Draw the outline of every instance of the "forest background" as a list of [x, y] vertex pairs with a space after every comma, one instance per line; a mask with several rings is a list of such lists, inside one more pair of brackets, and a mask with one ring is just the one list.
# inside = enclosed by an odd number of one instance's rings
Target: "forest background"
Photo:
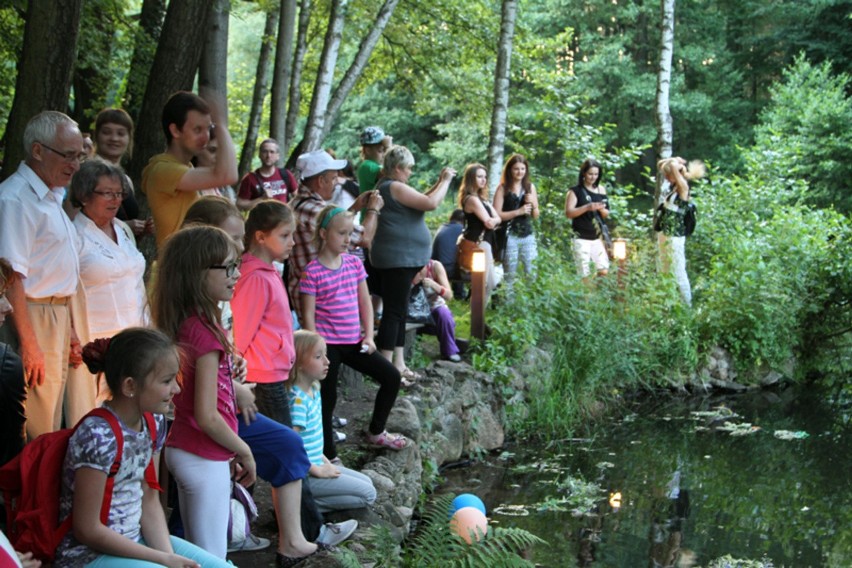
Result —
[[[530, 346], [546, 347], [554, 359], [553, 372], [539, 383], [542, 390], [517, 424], [520, 430], [570, 430], [599, 398], [617, 396], [626, 389], [686, 383], [712, 347], [721, 346], [734, 355], [742, 382], [756, 381], [775, 369], [791, 379], [826, 383], [841, 401], [849, 399], [850, 339], [852, 335], [852, 246], [850, 176], [852, 172], [852, 3], [848, 0], [502, 0], [385, 0], [381, 5], [360, 0], [211, 1], [189, 0], [0, 0], [0, 114], [4, 178], [17, 168], [23, 124], [45, 107], [67, 111], [87, 131], [100, 108], [122, 105], [137, 121], [134, 156], [126, 166], [135, 183], [148, 158], [163, 149], [158, 115], [164, 98], [174, 90], [207, 83], [227, 94], [230, 130], [241, 152], [241, 174], [255, 164], [256, 142], [271, 132], [281, 141], [284, 157], [306, 147], [333, 148], [338, 156], [358, 162], [358, 133], [376, 123], [413, 151], [417, 162], [413, 185], [427, 187], [445, 164], [460, 170], [469, 162], [488, 163], [498, 55], [505, 46], [506, 5], [515, 9], [502, 156], [518, 151], [528, 156], [544, 209], [537, 231], [543, 252], [536, 280], [516, 287], [512, 301], [499, 304], [489, 316], [495, 335], [476, 352], [475, 364], [500, 376], [522, 361]], [[673, 4], [675, 19], [670, 100], [674, 155], [705, 160], [711, 174], [693, 188], [700, 211], [699, 229], [686, 248], [696, 301], [693, 310], [681, 306], [671, 278], [656, 271], [656, 247], [649, 228], [654, 192], [653, 166], [658, 158], [655, 101], [661, 45], [661, 5]], [[630, 256], [622, 282], [605, 278], [590, 292], [573, 273], [570, 225], [561, 213], [566, 190], [576, 183], [579, 164], [589, 156], [601, 161], [612, 202], [615, 233], [630, 240]], [[449, 199], [429, 220], [436, 226], [453, 207]], [[578, 412], [564, 412], [566, 399]]]

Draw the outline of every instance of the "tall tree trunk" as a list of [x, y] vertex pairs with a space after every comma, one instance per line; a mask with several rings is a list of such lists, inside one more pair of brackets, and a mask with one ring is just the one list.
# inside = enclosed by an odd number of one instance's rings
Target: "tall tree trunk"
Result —
[[268, 90], [268, 77], [269, 61], [275, 32], [279, 22], [279, 11], [270, 9], [266, 16], [266, 20], [257, 67], [251, 107], [245, 140], [241, 152], [238, 171], [242, 175], [250, 170], [258, 135], [264, 101]]
[[176, 90], [191, 90], [201, 57], [210, 9], [210, 3], [204, 0], [171, 0], [168, 9], [152, 66], [152, 70], [141, 106], [139, 119], [136, 123], [135, 150], [128, 172], [137, 187], [143, 169], [150, 157], [165, 150], [165, 141], [161, 125], [161, 115], [164, 104]]
[[[674, 18], [675, 0], [661, 0], [661, 46], [657, 82], [655, 119], [658, 129], [657, 147], [658, 159], [668, 158], [672, 156], [673, 123], [669, 103], [674, 36]], [[658, 172], [656, 176], [654, 208], [662, 202], [664, 190], [668, 187], [668, 182]], [[660, 231], [657, 235], [658, 254], [664, 255], [663, 235]], [[663, 261], [659, 268], [664, 268], [667, 263], [664, 256], [660, 256]]]
[[111, 81], [118, 71], [111, 65], [115, 42], [116, 12], [100, 3], [86, 2], [82, 7], [80, 28], [87, 31], [78, 40], [78, 56], [74, 71], [72, 82], [74, 90], [74, 108], [71, 117], [78, 122], [82, 131], [86, 132], [91, 128], [94, 115], [107, 104], [106, 97], [110, 90]]
[[137, 121], [154, 57], [161, 32], [164, 18], [166, 13], [166, 0], [143, 0], [139, 21], [139, 26], [135, 34], [135, 44], [123, 100], [123, 104], [125, 109], [135, 121]]
[[28, 5], [21, 58], [18, 64], [14, 98], [3, 139], [5, 143], [5, 153], [1, 178], [4, 179], [16, 171], [25, 154], [22, 143], [24, 129], [30, 119], [43, 110], [67, 111], [79, 29], [82, 0], [55, 0], [42, 2], [32, 1]]
[[300, 0], [299, 7], [299, 20], [296, 47], [293, 57], [289, 94], [289, 102], [288, 106], [284, 140], [281, 146], [282, 155], [291, 155], [287, 162], [288, 166], [295, 161], [293, 154], [290, 150], [294, 140], [300, 112], [301, 98], [301, 81], [304, 59], [307, 49], [307, 36], [312, 6], [312, 0]]
[[323, 132], [340, 44], [342, 38], [346, 8], [349, 0], [332, 0], [331, 11], [325, 37], [321, 59], [312, 96], [310, 110], [305, 130], [303, 151], [309, 151], [319, 148], [323, 140]]
[[272, 99], [270, 107], [270, 136], [278, 141], [282, 151], [286, 152], [285, 140], [286, 136], [286, 116], [287, 102], [290, 84], [292, 67], [291, 61], [292, 57], [296, 14], [296, 0], [281, 0], [280, 7], [280, 17], [277, 17], [278, 31], [272, 89]]
[[[669, 103], [672, 68], [674, 33], [674, 20], [675, 0], [661, 0], [661, 45], [657, 80], [655, 120], [658, 128], [657, 149], [658, 159], [669, 158], [672, 154], [673, 124]], [[655, 203], [660, 203], [662, 180], [657, 175], [655, 197]]]
[[385, 0], [373, 24], [362, 41], [352, 63], [335, 89], [328, 107], [321, 137], [323, 139], [327, 136], [333, 126], [341, 107], [364, 70], [375, 47], [400, 0]]
[[[211, 4], [208, 24], [199, 67], [199, 86], [209, 87], [218, 92], [227, 99], [227, 65], [230, 0], [214, 0]], [[224, 111], [227, 113], [227, 106]]]
[[494, 95], [491, 124], [489, 138], [488, 158], [489, 178], [492, 192], [499, 180], [504, 153], [506, 124], [507, 119], [510, 78], [510, 70], [514, 31], [517, 12], [517, 0], [502, 0], [501, 29], [498, 47], [498, 54], [494, 82]]

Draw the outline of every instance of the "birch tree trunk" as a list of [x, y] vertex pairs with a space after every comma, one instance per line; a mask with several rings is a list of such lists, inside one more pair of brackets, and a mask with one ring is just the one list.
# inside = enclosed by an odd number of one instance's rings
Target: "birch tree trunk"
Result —
[[[655, 120], [658, 128], [657, 149], [658, 160], [671, 157], [672, 153], [673, 125], [669, 102], [672, 68], [674, 33], [674, 18], [675, 0], [661, 0], [661, 44], [657, 83]], [[655, 195], [655, 206], [661, 201], [662, 180], [657, 175]]]
[[301, 151], [306, 152], [319, 148], [323, 139], [323, 132], [329, 103], [332, 84], [344, 26], [345, 12], [349, 0], [332, 0], [331, 10], [316, 81], [314, 85], [309, 114], [303, 139], [304, 143]]
[[280, 0], [280, 15], [276, 17], [278, 29], [272, 88], [272, 98], [270, 108], [270, 136], [279, 142], [281, 150], [286, 152], [286, 148], [283, 144], [286, 137], [286, 118], [287, 100], [291, 78], [293, 43], [296, 13], [296, 0]]
[[513, 45], [513, 40], [517, 11], [517, 0], [502, 0], [501, 29], [498, 47], [498, 54], [494, 82], [494, 94], [491, 125], [489, 137], [488, 158], [489, 183], [492, 195], [500, 177], [504, 153], [506, 124], [508, 108], [511, 60]]
[[125, 109], [136, 123], [137, 122], [148, 79], [166, 12], [166, 0], [143, 0], [139, 22], [139, 27], [135, 34], [135, 39], [133, 55], [127, 78], [127, 83], [123, 103]]
[[258, 62], [251, 106], [246, 136], [241, 152], [238, 171], [242, 175], [250, 170], [254, 149], [256, 145], [264, 101], [268, 90], [268, 75], [269, 63], [275, 31], [279, 23], [279, 11], [272, 10], [267, 13], [266, 20]]
[[[227, 99], [227, 64], [230, 0], [214, 0], [210, 8], [209, 23], [207, 27], [199, 68], [199, 85], [209, 87], [218, 92]], [[224, 111], [227, 113], [227, 106]]]
[[[673, 123], [670, 111], [669, 101], [674, 35], [674, 18], [675, 0], [661, 0], [661, 44], [657, 83], [655, 120], [658, 128], [657, 149], [658, 160], [672, 156]], [[656, 175], [654, 209], [661, 203], [668, 185], [667, 181], [657, 173]], [[659, 258], [658, 268], [662, 270], [668, 270], [663, 232], [656, 233]]]
[[42, 110], [55, 110], [67, 112], [81, 13], [82, 0], [56, 0], [49, 2], [30, 2], [27, 11], [21, 59], [18, 63], [14, 98], [3, 138], [5, 142], [5, 154], [3, 162], [2, 179], [6, 178], [17, 170], [19, 163], [25, 157], [22, 141], [26, 123]]
[[284, 141], [280, 146], [283, 155], [291, 155], [287, 162], [289, 168], [295, 161], [291, 149], [294, 139], [300, 111], [301, 97], [301, 81], [304, 59], [307, 49], [307, 34], [310, 21], [310, 15], [312, 7], [312, 0], [300, 0], [299, 7], [299, 21], [297, 35], [296, 48], [293, 56], [291, 77], [290, 78], [289, 101], [286, 121]]
[[381, 35], [388, 23], [400, 0], [385, 0], [373, 24], [361, 43], [352, 63], [335, 89], [328, 106], [321, 136], [321, 140], [325, 139], [333, 126], [341, 107], [359, 78], [362, 74]]

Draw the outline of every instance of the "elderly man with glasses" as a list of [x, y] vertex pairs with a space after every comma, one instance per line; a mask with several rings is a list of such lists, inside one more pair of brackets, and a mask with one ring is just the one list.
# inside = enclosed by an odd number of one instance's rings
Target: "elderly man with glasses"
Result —
[[25, 160], [14, 174], [0, 185], [0, 256], [8, 260], [16, 274], [6, 294], [13, 309], [12, 326], [7, 325], [0, 331], [21, 355], [29, 393], [27, 405], [27, 434], [31, 438], [60, 428], [70, 353], [73, 349], [79, 357], [79, 345], [72, 327], [70, 303], [77, 290], [79, 276], [78, 243], [77, 232], [62, 208], [64, 190], [84, 159], [83, 139], [77, 124], [66, 115], [55, 111], [44, 111], [30, 120], [24, 131]]

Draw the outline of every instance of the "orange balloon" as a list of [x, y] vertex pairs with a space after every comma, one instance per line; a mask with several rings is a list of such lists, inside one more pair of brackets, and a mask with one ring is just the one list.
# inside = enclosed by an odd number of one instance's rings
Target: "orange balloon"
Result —
[[450, 522], [450, 526], [451, 530], [460, 536], [470, 545], [473, 539], [478, 541], [488, 531], [488, 521], [484, 513], [475, 507], [464, 507], [455, 512]]

